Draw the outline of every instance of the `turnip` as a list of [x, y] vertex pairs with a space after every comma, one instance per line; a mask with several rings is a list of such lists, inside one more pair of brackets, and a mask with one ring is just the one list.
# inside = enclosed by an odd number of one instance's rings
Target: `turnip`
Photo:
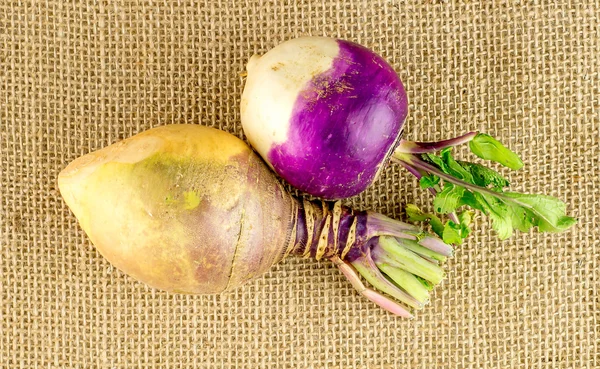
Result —
[[[445, 277], [440, 264], [453, 254], [452, 248], [437, 237], [423, 232], [418, 228], [370, 211], [355, 211], [336, 202], [312, 201], [294, 197], [288, 193], [273, 173], [245, 142], [228, 133], [199, 125], [170, 125], [152, 129], [76, 159], [59, 174], [58, 182], [61, 194], [96, 248], [113, 265], [133, 277], [159, 289], [183, 293], [218, 293], [235, 288], [264, 273], [288, 255], [332, 260], [361, 294], [388, 311], [401, 316], [411, 316], [409, 308], [420, 308], [429, 300], [429, 291]], [[388, 297], [365, 286], [358, 275], [362, 275], [373, 286], [392, 297]]]
[[408, 110], [407, 96], [402, 83], [392, 67], [381, 57], [365, 47], [348, 41], [322, 37], [303, 37], [283, 42], [263, 55], [251, 57], [247, 65], [247, 78], [241, 100], [241, 121], [249, 142], [279, 176], [297, 188], [309, 194], [326, 199], [342, 199], [361, 193], [372, 183], [389, 160], [399, 163], [420, 179], [420, 185], [435, 194], [434, 207], [437, 212], [449, 215], [449, 221], [443, 225], [437, 215], [423, 212], [413, 206], [409, 207], [411, 219], [430, 221], [435, 231], [447, 242], [458, 243], [469, 233], [470, 213], [455, 213], [460, 206], [467, 205], [490, 216], [500, 237], [507, 238], [516, 229], [526, 231], [535, 226], [544, 231], [562, 231], [575, 223], [575, 219], [565, 215], [565, 203], [548, 196], [504, 192], [509, 183], [497, 172], [480, 164], [454, 160], [451, 154], [451, 147], [468, 142], [472, 152], [481, 158], [495, 161], [512, 169], [519, 169], [523, 164], [518, 156], [488, 134], [469, 132], [459, 137], [437, 142], [413, 142], [400, 139]]

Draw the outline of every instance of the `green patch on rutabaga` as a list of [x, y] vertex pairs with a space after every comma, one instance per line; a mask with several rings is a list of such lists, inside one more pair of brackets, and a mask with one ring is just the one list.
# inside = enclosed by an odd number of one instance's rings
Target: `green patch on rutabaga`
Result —
[[184, 199], [184, 209], [189, 210], [195, 209], [200, 203], [201, 199], [199, 195], [194, 191], [188, 191], [183, 193]]

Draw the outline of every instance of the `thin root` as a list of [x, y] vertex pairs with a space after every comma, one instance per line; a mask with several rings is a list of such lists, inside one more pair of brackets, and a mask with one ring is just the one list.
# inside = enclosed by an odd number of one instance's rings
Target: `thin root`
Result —
[[359, 275], [356, 270], [351, 264], [344, 261], [335, 256], [331, 258], [333, 262], [340, 270], [352, 285], [359, 293], [371, 301], [385, 310], [399, 316], [407, 318], [413, 318], [413, 315], [402, 306], [394, 301], [375, 291], [366, 287], [362, 282]]

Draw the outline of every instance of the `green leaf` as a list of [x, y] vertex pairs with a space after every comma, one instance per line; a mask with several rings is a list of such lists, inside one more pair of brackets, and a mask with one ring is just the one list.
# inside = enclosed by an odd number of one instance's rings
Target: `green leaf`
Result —
[[431, 218], [430, 217], [429, 222], [432, 228], [433, 232], [437, 234], [440, 238], [443, 238], [443, 234], [444, 226], [442, 222], [439, 217], [435, 216], [434, 214], [430, 214]]
[[478, 210], [484, 213], [485, 214], [486, 213], [486, 209], [484, 208], [480, 202], [480, 199], [476, 198], [475, 194], [478, 192], [465, 191], [465, 192], [462, 199], [461, 200], [462, 204], [467, 206], [473, 209]]
[[511, 209], [502, 200], [487, 193], [482, 193], [476, 192], [474, 197], [479, 203], [484, 212], [492, 221], [492, 227], [497, 233], [500, 239], [507, 239], [513, 234], [513, 227], [511, 217]]
[[445, 224], [434, 214], [426, 213], [419, 209], [416, 205], [408, 204], [405, 208], [409, 220], [414, 221], [428, 221], [432, 227], [433, 231], [446, 243], [451, 244], [460, 244], [469, 235], [471, 231], [468, 226], [470, 224], [472, 217], [472, 212], [463, 212], [457, 215], [461, 224], [458, 224], [450, 220]]
[[458, 219], [462, 227], [467, 227], [471, 224], [474, 213], [475, 212], [469, 211], [464, 211], [459, 214], [458, 215]]
[[509, 238], [512, 234], [515, 228], [523, 232], [529, 231], [532, 227], [537, 226], [540, 232], [558, 232], [566, 230], [578, 222], [576, 219], [565, 215], [566, 206], [562, 201], [550, 196], [509, 192], [496, 195], [488, 193], [475, 193], [475, 197], [483, 209], [485, 214], [489, 216], [492, 221], [492, 226], [498, 234], [499, 238], [504, 239]]
[[[490, 218], [493, 228], [502, 240], [511, 236], [515, 229], [525, 232], [536, 226], [541, 232], [556, 232], [563, 231], [574, 225], [578, 220], [565, 214], [566, 206], [563, 202], [551, 196], [508, 192], [502, 190], [510, 184], [507, 180], [497, 172], [482, 165], [454, 160], [450, 147], [440, 151], [440, 156], [429, 153], [415, 156], [416, 161], [412, 163], [427, 171], [427, 179], [422, 181], [424, 186], [432, 186], [436, 180], [435, 188], [442, 187], [436, 195], [433, 204], [436, 212], [447, 214], [455, 211], [463, 205], [484, 213]], [[472, 151], [482, 158], [496, 161], [514, 169], [520, 168], [522, 163], [516, 154], [503, 146], [489, 135], [479, 134], [470, 142]], [[462, 212], [459, 216], [459, 224], [450, 223], [444, 224], [438, 219], [426, 214], [434, 231], [448, 243], [458, 243], [458, 239], [467, 237], [470, 231], [469, 226], [473, 214]]]
[[[567, 229], [577, 223], [577, 219], [565, 215], [566, 205], [561, 201], [553, 197], [545, 195], [525, 194], [508, 192], [503, 195], [515, 201], [513, 202], [528, 211], [519, 213], [524, 215], [520, 218], [525, 218], [538, 227], [541, 232], [559, 232]], [[515, 214], [517, 209], [514, 210]]]
[[513, 152], [491, 136], [486, 134], [478, 133], [469, 143], [470, 149], [474, 154], [483, 159], [494, 161], [514, 170], [522, 169], [523, 163], [517, 154]]
[[434, 233], [435, 233], [441, 238], [443, 234], [444, 225], [443, 224], [439, 217], [434, 214], [424, 212], [415, 205], [413, 204], [407, 204], [405, 208], [406, 213], [410, 221], [428, 221], [430, 224]]
[[427, 221], [431, 216], [432, 215], [422, 212], [416, 205], [412, 204], [407, 204], [405, 208], [406, 213], [410, 221]]
[[448, 221], [444, 227], [442, 238], [445, 243], [450, 244], [461, 244], [463, 240], [461, 227], [452, 221]]
[[512, 236], [513, 232], [513, 225], [510, 218], [502, 215], [497, 212], [491, 212], [489, 216], [492, 221], [492, 227], [497, 233], [498, 237], [502, 240], [508, 239]]
[[441, 157], [431, 153], [421, 154], [422, 159], [432, 164], [433, 164], [439, 168], [444, 172], [442, 173], [448, 173], [449, 169], [447, 168], [446, 164], [442, 159]]
[[509, 181], [497, 172], [480, 164], [468, 162], [460, 161], [458, 163], [466, 170], [471, 174], [473, 179], [473, 183], [480, 186], [485, 187], [491, 186], [496, 189], [501, 189], [510, 185]]
[[440, 156], [446, 167], [448, 169], [446, 173], [451, 175], [455, 177], [466, 181], [472, 184], [473, 180], [471, 173], [459, 164], [452, 156], [451, 152], [451, 148], [447, 148], [441, 152]]
[[437, 176], [433, 175], [424, 175], [426, 176], [422, 176], [419, 182], [422, 189], [426, 189], [434, 187], [439, 184], [440, 180], [441, 179]]
[[452, 212], [458, 208], [462, 204], [461, 200], [465, 191], [464, 187], [457, 186], [451, 183], [444, 183], [442, 191], [437, 193], [433, 203], [435, 210], [440, 213], [447, 214]]
[[513, 227], [517, 229], [522, 232], [528, 232], [531, 228], [535, 226], [535, 215], [531, 211], [516, 204], [511, 204], [510, 208], [510, 215]]

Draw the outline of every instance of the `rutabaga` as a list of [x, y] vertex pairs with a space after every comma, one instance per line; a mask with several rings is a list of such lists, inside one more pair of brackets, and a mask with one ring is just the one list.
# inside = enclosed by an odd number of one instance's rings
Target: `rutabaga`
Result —
[[[452, 248], [434, 236], [426, 234], [417, 228], [373, 212], [354, 211], [335, 202], [312, 202], [292, 197], [259, 157], [244, 142], [232, 135], [215, 129], [194, 125], [171, 125], [152, 129], [75, 160], [60, 173], [58, 181], [62, 196], [99, 252], [115, 266], [129, 275], [154, 287], [169, 291], [206, 294], [231, 290], [264, 273], [288, 255], [328, 259], [334, 262], [360, 293], [386, 310], [401, 316], [412, 316], [407, 308], [420, 308], [429, 300], [429, 290], [445, 277], [440, 265], [452, 252]], [[393, 298], [389, 298], [365, 286], [361, 281], [359, 273], [375, 287]]]

